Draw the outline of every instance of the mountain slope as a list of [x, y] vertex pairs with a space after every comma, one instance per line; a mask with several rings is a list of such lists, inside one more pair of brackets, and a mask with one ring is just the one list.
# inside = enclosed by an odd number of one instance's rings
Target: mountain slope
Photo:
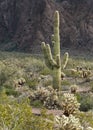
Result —
[[61, 48], [62, 46], [69, 47], [73, 47], [79, 48], [77, 47], [87, 48], [88, 50], [92, 50], [93, 46], [93, 10], [92, 6], [93, 4], [93, 0], [77, 0], [60, 0], [60, 2], [56, 2], [53, 0], [4, 0], [0, 0], [0, 48], [3, 50], [13, 50], [31, 52], [39, 52], [40, 50], [40, 46], [42, 41], [46, 41], [46, 42], [51, 44], [51, 35], [53, 32], [53, 15], [55, 10], [59, 10], [60, 14], [60, 26], [61, 44]]

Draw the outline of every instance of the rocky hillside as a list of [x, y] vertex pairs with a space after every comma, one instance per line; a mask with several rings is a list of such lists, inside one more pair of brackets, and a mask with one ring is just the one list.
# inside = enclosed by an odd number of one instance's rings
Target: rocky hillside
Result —
[[92, 6], [93, 4], [93, 0], [62, 0], [58, 1], [52, 0], [0, 0], [0, 49], [3, 50], [13, 50], [31, 52], [39, 52], [40, 50], [41, 41], [45, 41], [50, 43], [51, 45], [50, 38], [53, 31], [53, 15], [55, 10], [59, 10], [60, 14], [60, 20], [61, 18], [60, 25], [61, 45], [61, 46], [70, 47], [83, 48], [87, 48], [88, 50], [92, 50], [93, 46], [93, 10]]

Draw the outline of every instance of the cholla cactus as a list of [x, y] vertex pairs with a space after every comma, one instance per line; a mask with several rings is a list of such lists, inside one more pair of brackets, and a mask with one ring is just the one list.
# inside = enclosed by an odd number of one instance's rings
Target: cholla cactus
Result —
[[43, 87], [38, 87], [40, 88], [37, 88], [35, 92], [33, 92], [32, 96], [31, 94], [31, 99], [34, 100], [39, 100], [43, 103], [44, 107], [48, 108], [49, 109], [57, 109], [59, 105], [58, 102], [59, 104], [58, 99], [58, 92], [51, 87], [50, 87], [47, 89]]
[[23, 78], [19, 78], [21, 79], [14, 80], [14, 86], [15, 88], [23, 86], [26, 82], [27, 81]]
[[93, 128], [91, 127], [87, 127], [87, 129], [85, 130], [93, 130]]
[[50, 90], [50, 95], [46, 98], [44, 102], [44, 106], [49, 109], [57, 109], [58, 105], [59, 105], [58, 102], [58, 94], [56, 90], [52, 90], [51, 92]]
[[74, 84], [75, 85], [71, 85], [70, 87], [71, 89], [71, 93], [76, 94], [76, 93], [78, 86]]
[[75, 116], [71, 115], [68, 117], [67, 117], [64, 115], [61, 116], [63, 117], [57, 116], [55, 118], [55, 124], [57, 124], [57, 127], [61, 130], [83, 130], [83, 128], [80, 123], [79, 119], [74, 117]]
[[60, 102], [59, 103], [63, 110], [65, 115], [68, 116], [71, 114], [73, 114], [77, 112], [78, 111], [79, 111], [80, 102], [79, 104], [75, 96], [74, 95], [74, 94], [65, 93], [62, 98], [62, 101]]
[[34, 93], [34, 97], [35, 99], [39, 99], [39, 100], [43, 101], [49, 96], [50, 92], [46, 89], [44, 87], [41, 87], [37, 88], [37, 89]]

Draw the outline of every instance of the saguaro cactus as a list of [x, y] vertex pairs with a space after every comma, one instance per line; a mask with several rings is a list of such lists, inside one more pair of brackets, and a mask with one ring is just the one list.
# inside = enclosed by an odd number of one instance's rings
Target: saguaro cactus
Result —
[[[51, 38], [53, 47], [53, 54], [52, 52], [49, 44], [45, 44], [45, 42], [42, 42], [42, 49], [44, 54], [45, 60], [45, 62], [47, 66], [51, 71], [51, 72], [53, 79], [53, 88], [55, 89], [59, 89], [60, 91], [61, 85], [61, 65], [60, 50], [60, 42], [59, 27], [59, 13], [60, 12], [56, 11], [54, 17], [54, 33]], [[63, 61], [62, 65], [63, 63], [62, 69], [65, 69], [66, 68], [69, 56], [70, 55], [66, 52], [64, 55]]]
[[52, 55], [51, 49], [49, 44], [45, 44], [45, 42], [42, 43], [42, 47], [45, 59], [45, 62], [48, 67], [49, 68], [53, 71], [51, 71], [53, 78], [53, 88], [56, 89], [60, 89], [61, 85], [61, 66], [60, 51], [60, 42], [59, 27], [59, 13], [60, 12], [56, 11], [54, 17], [54, 35], [53, 33], [51, 40], [52, 38], [53, 49], [53, 53]]

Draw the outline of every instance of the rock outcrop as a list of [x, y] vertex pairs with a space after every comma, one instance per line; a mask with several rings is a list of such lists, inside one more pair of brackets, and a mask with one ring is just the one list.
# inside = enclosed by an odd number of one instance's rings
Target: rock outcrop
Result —
[[60, 28], [61, 42], [61, 46], [70, 47], [83, 47], [89, 49], [87, 50], [92, 50], [93, 46], [93, 10], [92, 6], [93, 4], [93, 0], [60, 0], [60, 2], [56, 2], [53, 0], [0, 0], [0, 48], [3, 50], [13, 50], [31, 52], [37, 52], [37, 53], [41, 51], [40, 46], [42, 41], [49, 42], [51, 45], [51, 35], [53, 32], [53, 15], [55, 11], [55, 10], [59, 10], [60, 14]]

